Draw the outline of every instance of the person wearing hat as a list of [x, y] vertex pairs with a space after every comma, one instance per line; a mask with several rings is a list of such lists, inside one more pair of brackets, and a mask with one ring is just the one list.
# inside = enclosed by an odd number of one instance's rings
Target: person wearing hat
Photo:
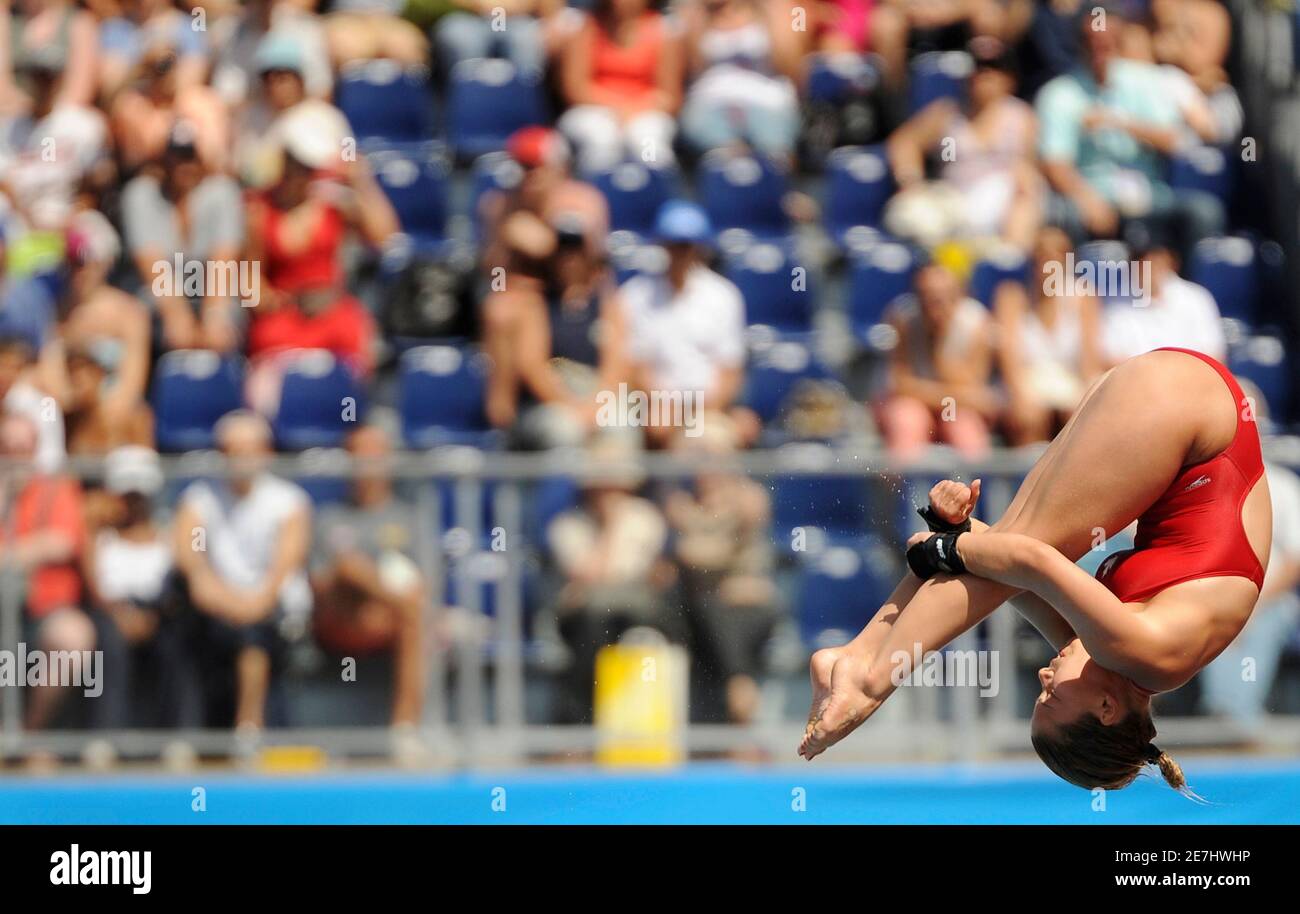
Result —
[[[103, 487], [96, 511], [86, 510], [99, 521], [89, 536], [81, 565], [105, 660], [104, 691], [93, 716], [97, 725], [116, 729], [134, 726], [202, 726], [198, 694], [184, 650], [176, 616], [170, 613], [175, 565], [169, 533], [155, 519], [155, 500], [165, 482], [158, 455], [149, 446], [129, 445], [114, 449], [105, 457]], [[149, 678], [152, 689], [132, 688], [143, 678]]]
[[900, 190], [899, 202], [891, 203], [891, 216], [900, 212], [903, 199], [919, 193], [929, 196], [934, 188], [925, 182], [925, 156], [938, 152], [941, 165], [938, 178], [958, 202], [945, 233], [963, 241], [1001, 240], [1021, 251], [1028, 251], [1042, 218], [1043, 188], [1035, 163], [1036, 119], [1032, 107], [1014, 95], [1017, 79], [1013, 55], [999, 39], [982, 35], [967, 46], [974, 65], [968, 78], [965, 102], [943, 97], [925, 107], [891, 134], [886, 146], [890, 165]]
[[[681, 200], [665, 203], [656, 215], [654, 240], [667, 250], [668, 264], [663, 274], [634, 276], [620, 288], [627, 318], [632, 387], [652, 395], [656, 393], [693, 399], [702, 414], [732, 411], [744, 380], [745, 344], [745, 308], [737, 286], [705, 265], [703, 253], [712, 243], [713, 231], [707, 215], [699, 205]], [[680, 429], [670, 419], [670, 424], [646, 428], [652, 443], [668, 444]]]
[[159, 174], [146, 170], [126, 184], [121, 198], [122, 220], [128, 253], [137, 271], [142, 298], [151, 299], [161, 319], [163, 344], [166, 349], [209, 348], [226, 353], [238, 345], [238, 328], [243, 318], [235, 290], [202, 288], [192, 295], [174, 264], [238, 263], [244, 246], [244, 205], [239, 185], [230, 177], [210, 170], [199, 155], [198, 132], [192, 124], [184, 120], [175, 122], [168, 134]]

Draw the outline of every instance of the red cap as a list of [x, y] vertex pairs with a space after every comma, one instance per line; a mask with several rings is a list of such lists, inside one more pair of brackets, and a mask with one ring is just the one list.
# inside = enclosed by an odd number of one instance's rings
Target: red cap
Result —
[[545, 164], [558, 165], [566, 163], [568, 159], [568, 149], [563, 137], [555, 130], [540, 126], [532, 126], [519, 129], [508, 138], [505, 149], [511, 157], [523, 167], [530, 168]]

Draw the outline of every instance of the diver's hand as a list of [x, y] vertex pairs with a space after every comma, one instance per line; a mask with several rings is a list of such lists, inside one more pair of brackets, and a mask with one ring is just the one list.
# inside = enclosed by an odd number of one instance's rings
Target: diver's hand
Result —
[[938, 483], [929, 491], [930, 507], [938, 517], [952, 524], [961, 524], [971, 516], [979, 499], [981, 487], [981, 479], [976, 479], [968, 486], [961, 482], [953, 480], [945, 480]]

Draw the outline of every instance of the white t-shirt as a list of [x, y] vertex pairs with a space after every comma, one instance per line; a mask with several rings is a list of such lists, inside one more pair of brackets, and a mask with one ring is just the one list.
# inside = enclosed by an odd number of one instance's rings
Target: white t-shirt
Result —
[[721, 370], [743, 365], [745, 352], [745, 320], [743, 298], [734, 283], [698, 264], [688, 274], [682, 290], [674, 291], [666, 276], [636, 276], [621, 286], [621, 296], [628, 318], [629, 338], [632, 358], [648, 367], [651, 380], [656, 389], [667, 391], [707, 391], [712, 388]]
[[[227, 583], [238, 588], [251, 589], [260, 586], [271, 569], [282, 527], [296, 512], [309, 509], [309, 497], [299, 486], [265, 472], [256, 479], [247, 495], [237, 501], [227, 487], [202, 481], [191, 484], [182, 494], [181, 506], [193, 510], [204, 531], [207, 556], [214, 571]], [[310, 611], [310, 592], [305, 569], [288, 577], [281, 589], [280, 598], [283, 609], [289, 616]]]
[[173, 564], [170, 545], [161, 538], [146, 542], [136, 542], [125, 539], [114, 531], [105, 531], [96, 537], [95, 555], [96, 589], [105, 600], [149, 603], [159, 598]]
[[1112, 361], [1119, 362], [1154, 349], [1171, 346], [1196, 350], [1221, 361], [1225, 360], [1227, 349], [1220, 312], [1211, 294], [1205, 288], [1170, 273], [1164, 280], [1158, 295], [1151, 297], [1148, 304], [1112, 303], [1105, 308], [1103, 323], [1103, 344], [1106, 354]]

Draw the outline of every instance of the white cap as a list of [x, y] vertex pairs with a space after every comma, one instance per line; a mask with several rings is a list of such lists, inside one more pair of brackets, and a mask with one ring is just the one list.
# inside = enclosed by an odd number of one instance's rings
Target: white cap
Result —
[[151, 449], [143, 446], [130, 445], [120, 447], [110, 452], [105, 459], [105, 485], [108, 491], [118, 494], [133, 492], [154, 496], [161, 488], [164, 480], [157, 453]]

